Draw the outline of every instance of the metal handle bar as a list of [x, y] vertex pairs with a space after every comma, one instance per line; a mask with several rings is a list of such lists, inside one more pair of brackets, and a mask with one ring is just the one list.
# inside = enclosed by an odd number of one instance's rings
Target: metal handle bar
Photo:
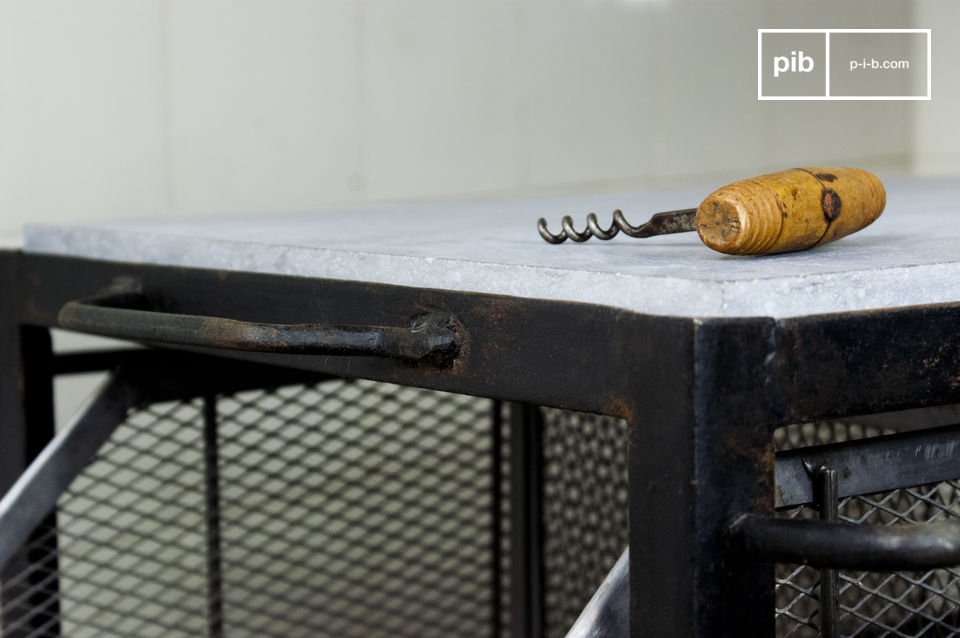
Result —
[[59, 312], [58, 321], [61, 327], [76, 331], [137, 341], [285, 354], [378, 356], [408, 361], [425, 361], [442, 367], [449, 365], [458, 352], [460, 342], [454, 317], [443, 313], [429, 313], [412, 317], [410, 327], [395, 327], [321, 324], [278, 324], [241, 321], [219, 317], [160, 312], [149, 309], [149, 299], [140, 292], [120, 292], [87, 299], [67, 302]]
[[746, 513], [735, 520], [730, 529], [731, 539], [740, 546], [749, 557], [760, 562], [778, 562], [810, 564], [819, 567], [874, 571], [923, 570], [960, 565], [960, 521], [945, 521], [913, 525], [896, 525], [892, 526], [864, 525], [818, 520], [790, 520]]

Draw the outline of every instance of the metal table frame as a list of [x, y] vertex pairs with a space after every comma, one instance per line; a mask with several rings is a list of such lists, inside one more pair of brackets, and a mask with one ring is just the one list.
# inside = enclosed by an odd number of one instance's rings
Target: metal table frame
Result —
[[[749, 560], [729, 529], [744, 514], [771, 516], [774, 511], [773, 428], [794, 422], [960, 402], [960, 303], [776, 320], [768, 318], [722, 319], [650, 316], [591, 305], [295, 277], [114, 263], [0, 252], [0, 415], [0, 491], [5, 492], [53, 435], [52, 380], [55, 374], [114, 366], [118, 359], [101, 354], [54, 356], [48, 334], [65, 302], [97, 295], [120, 282], [133, 281], [163, 303], [165, 311], [282, 323], [315, 322], [363, 323], [370, 318], [400, 325], [419, 312], [443, 310], [456, 318], [463, 344], [453, 366], [439, 367], [375, 357], [283, 355], [192, 347], [194, 354], [240, 359], [265, 372], [261, 380], [280, 373], [276, 366], [301, 373], [356, 377], [494, 398], [526, 405], [545, 405], [622, 417], [629, 422], [631, 636], [773, 636], [773, 564]], [[523, 470], [524, 486], [514, 505], [513, 636], [538, 636], [542, 622], [541, 546], [537, 526], [539, 504], [535, 413], [520, 409], [513, 412], [519, 426], [530, 433], [513, 461]], [[117, 358], [133, 360], [145, 354], [122, 353]]]

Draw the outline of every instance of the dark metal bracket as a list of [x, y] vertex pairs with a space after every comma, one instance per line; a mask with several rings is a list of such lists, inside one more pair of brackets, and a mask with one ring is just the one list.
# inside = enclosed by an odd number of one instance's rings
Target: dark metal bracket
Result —
[[907, 432], [857, 440], [796, 449], [777, 453], [775, 467], [775, 507], [780, 509], [809, 504], [822, 504], [811, 469], [829, 468], [837, 472], [837, 498], [882, 492], [903, 487], [952, 480], [960, 477], [960, 425], [950, 425], [918, 432]]

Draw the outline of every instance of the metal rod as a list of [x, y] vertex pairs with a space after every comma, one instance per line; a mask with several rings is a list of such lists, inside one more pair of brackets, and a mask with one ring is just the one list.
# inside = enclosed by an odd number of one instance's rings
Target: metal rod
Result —
[[58, 499], [74, 479], [93, 459], [96, 452], [125, 418], [129, 404], [126, 381], [119, 375], [111, 375], [100, 388], [86, 408], [42, 450], [0, 501], [0, 570], [26, 542], [35, 528], [54, 510]]
[[926, 570], [960, 565], [960, 521], [942, 521], [913, 525], [857, 525], [848, 523], [813, 520], [781, 519], [765, 515], [743, 514], [731, 524], [729, 531], [731, 541], [738, 545], [746, 558], [755, 562], [778, 562], [808, 564], [816, 566], [871, 571]]
[[224, 634], [223, 627], [223, 595], [220, 498], [219, 469], [218, 427], [215, 395], [205, 395], [203, 399], [203, 432], [206, 521], [208, 600], [208, 637], [213, 638], [222, 638]]
[[543, 540], [542, 507], [542, 418], [538, 407], [527, 404], [510, 404], [511, 548], [511, 637], [516, 638], [542, 638], [544, 629], [544, 599], [542, 554]]
[[448, 365], [458, 351], [460, 339], [454, 328], [455, 321], [445, 313], [431, 313], [413, 317], [409, 326], [399, 327], [355, 325], [258, 323], [220, 317], [161, 312], [150, 309], [152, 302], [140, 293], [123, 292], [82, 300], [68, 301], [58, 313], [58, 322], [61, 327], [82, 332], [145, 342], [208, 347], [280, 354], [308, 354], [378, 356], [410, 361], [430, 361], [439, 365]]
[[[820, 596], [821, 630], [822, 638], [838, 638], [839, 634], [838, 616], [839, 612], [839, 596], [838, 573], [836, 569], [829, 567], [820, 568]], [[820, 466], [814, 470], [812, 478], [816, 486], [821, 520], [833, 523], [837, 522], [839, 518], [838, 477], [836, 469]]]
[[151, 351], [143, 348], [125, 348], [105, 350], [72, 352], [55, 355], [53, 362], [53, 374], [58, 375], [83, 374], [108, 370], [125, 363], [134, 362], [146, 356], [150, 356]]
[[491, 636], [498, 636], [502, 633], [500, 627], [502, 612], [502, 584], [503, 503], [503, 470], [502, 466], [503, 426], [503, 413], [504, 405], [502, 401], [494, 400], [491, 404], [491, 506], [491, 613]]
[[628, 638], [630, 617], [629, 562], [629, 547], [622, 553], [567, 634], [565, 638]]

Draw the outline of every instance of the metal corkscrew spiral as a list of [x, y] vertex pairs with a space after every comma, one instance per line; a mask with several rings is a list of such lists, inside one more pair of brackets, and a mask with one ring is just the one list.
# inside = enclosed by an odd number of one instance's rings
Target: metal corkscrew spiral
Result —
[[539, 218], [537, 226], [540, 236], [546, 241], [552, 244], [560, 244], [569, 239], [576, 242], [584, 242], [594, 237], [604, 241], [615, 237], [621, 232], [631, 237], [643, 238], [658, 235], [693, 231], [695, 226], [696, 209], [686, 209], [655, 214], [647, 223], [636, 226], [629, 223], [620, 209], [613, 211], [613, 220], [610, 226], [605, 229], [600, 226], [597, 215], [591, 211], [586, 218], [587, 228], [578, 232], [573, 225], [573, 218], [568, 214], [561, 219], [562, 232], [555, 234], [548, 229], [546, 218]]

